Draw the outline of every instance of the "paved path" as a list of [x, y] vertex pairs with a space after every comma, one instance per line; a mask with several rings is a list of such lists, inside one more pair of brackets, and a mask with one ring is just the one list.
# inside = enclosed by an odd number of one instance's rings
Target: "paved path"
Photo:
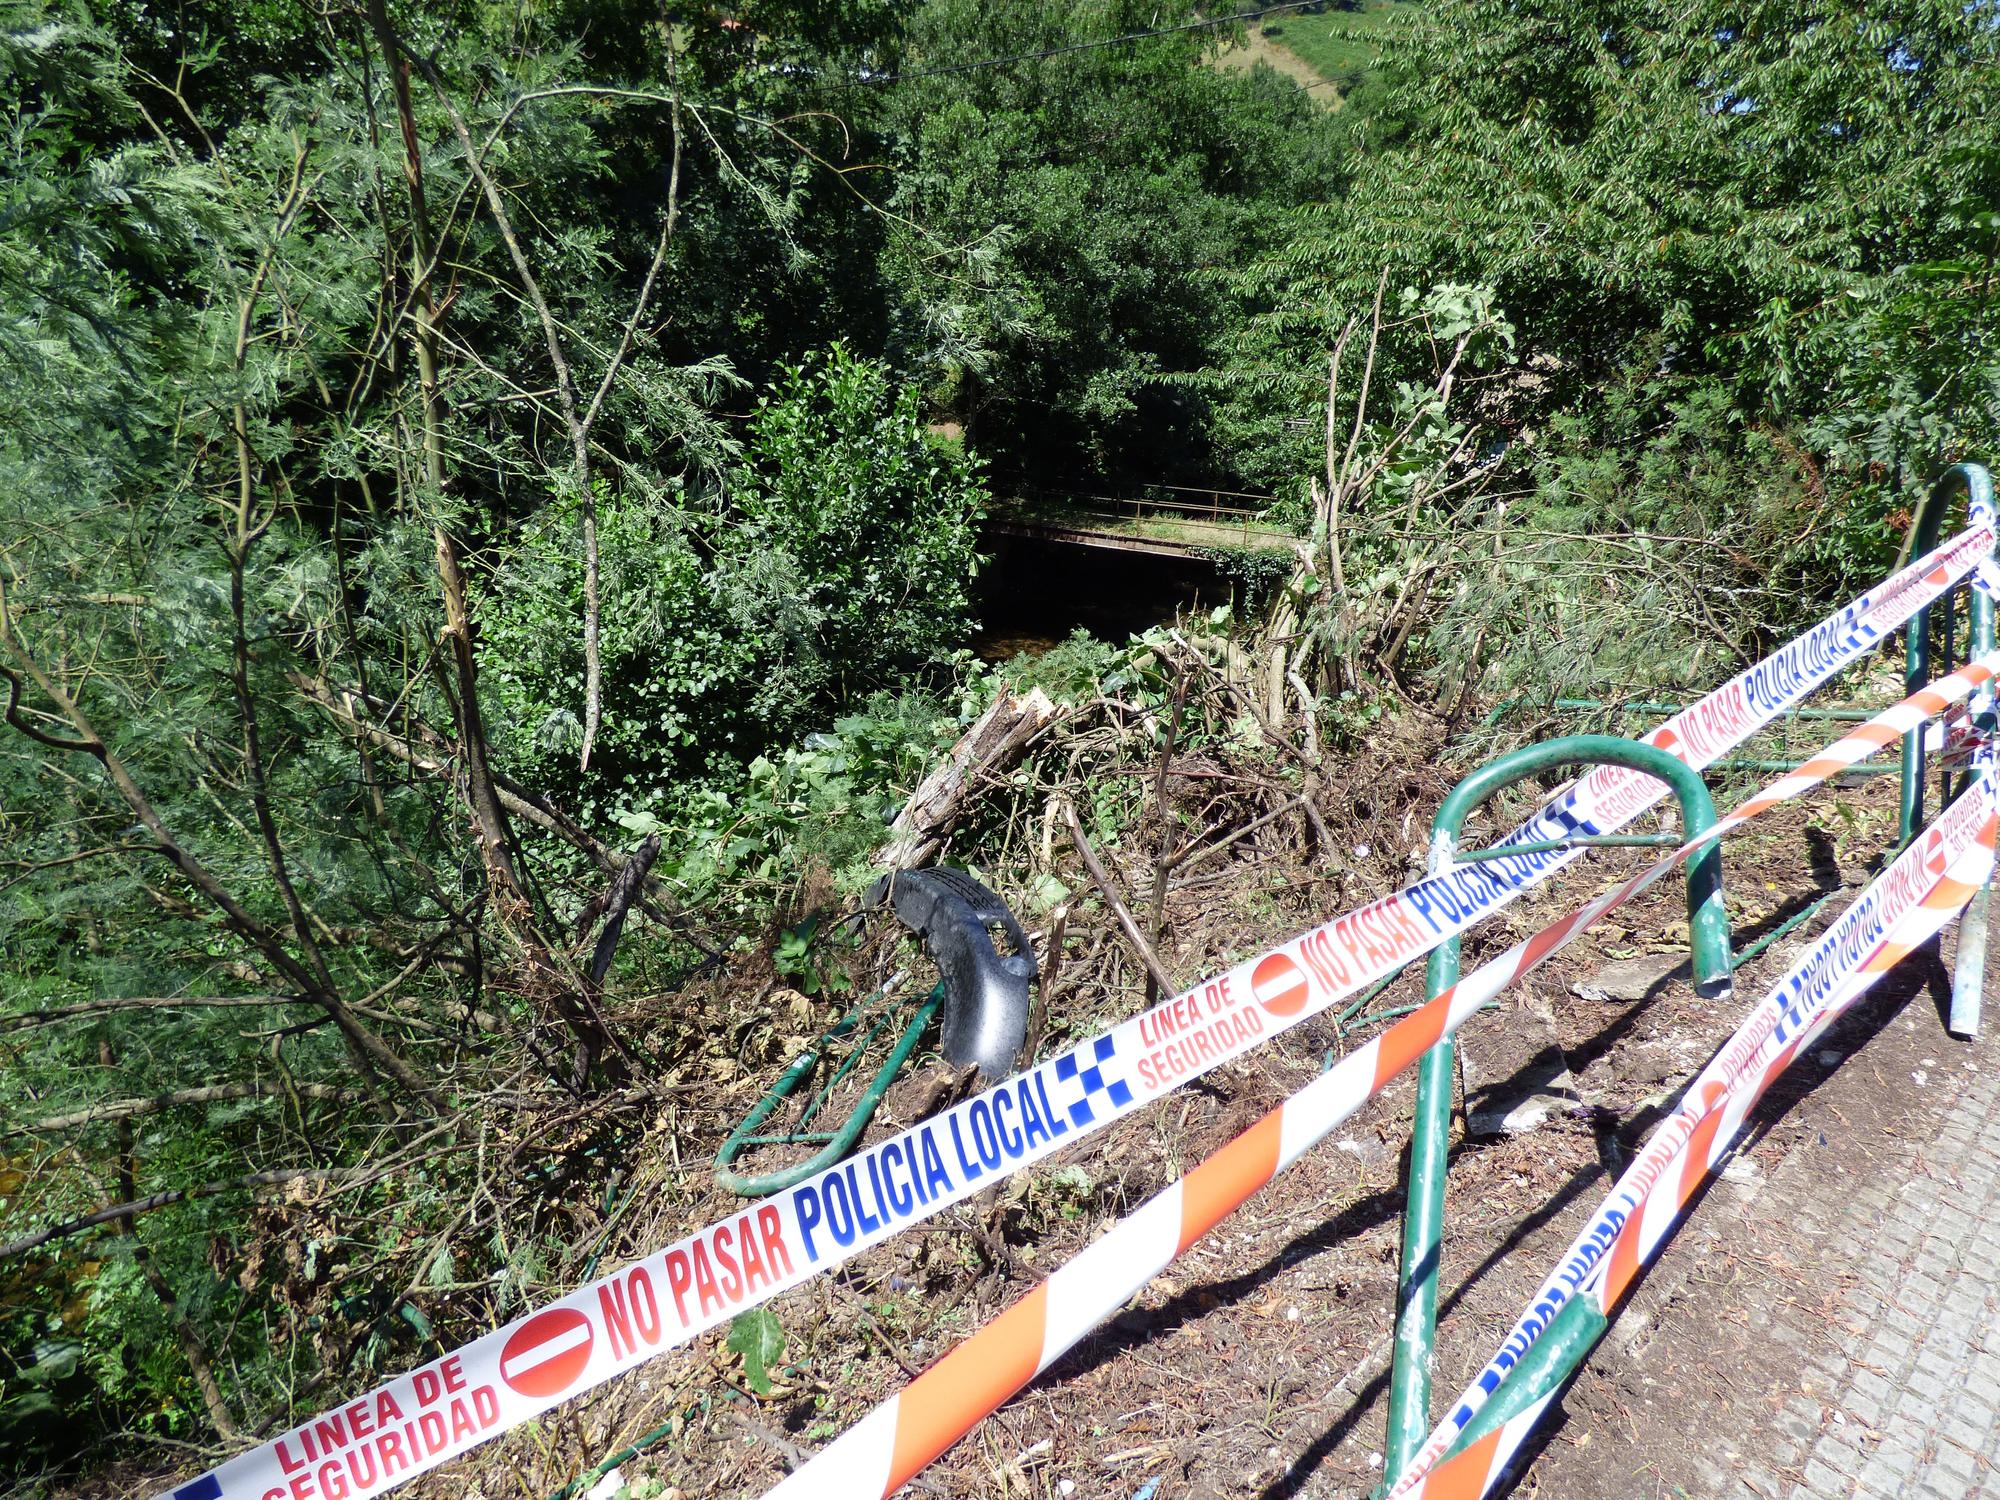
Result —
[[1800, 1497], [1931, 1497], [2000, 1496], [2000, 1235], [2000, 1073], [1988, 1070], [1966, 1087], [1922, 1158], [1931, 1170], [1901, 1182], [1872, 1181], [1835, 1208], [1823, 1246], [1850, 1254], [1859, 1280], [1846, 1291], [1833, 1349], [1815, 1361], [1831, 1384], [1824, 1410], [1790, 1409], [1777, 1426], [1777, 1461], [1801, 1476], [1787, 1493]]
[[[1704, 1198], [1611, 1329], [1564, 1402], [1565, 1414], [1515, 1490], [1517, 1496], [1682, 1500], [2000, 1500], [2000, 1017], [1990, 1001], [1988, 1035], [1971, 1044], [1946, 1037], [1929, 993], [1920, 991], [1815, 1054], [1818, 1076], [1777, 1109]], [[1990, 969], [1988, 996], [2000, 996]]]

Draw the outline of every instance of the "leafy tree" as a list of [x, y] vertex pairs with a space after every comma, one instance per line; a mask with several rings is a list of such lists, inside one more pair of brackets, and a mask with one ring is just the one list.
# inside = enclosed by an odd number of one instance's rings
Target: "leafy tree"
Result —
[[965, 644], [969, 634], [975, 531], [986, 493], [975, 466], [959, 448], [926, 432], [915, 388], [894, 386], [886, 369], [835, 346], [827, 355], [791, 368], [751, 419], [743, 464], [731, 478], [741, 525], [729, 527], [722, 551], [722, 603], [741, 630], [763, 640], [762, 684], [751, 705], [754, 716], [773, 734], [795, 732], [832, 705], [888, 685]]
[[[975, 521], [985, 495], [972, 463], [925, 430], [915, 388], [895, 385], [885, 368], [838, 346], [785, 372], [776, 390], [761, 397], [746, 429], [741, 459], [712, 492], [628, 493], [601, 505], [605, 564], [607, 727], [600, 773], [579, 784], [579, 810], [596, 811], [608, 787], [613, 808], [651, 804], [681, 779], [730, 785], [749, 761], [830, 720], [841, 705], [902, 680], [963, 644], [969, 631]], [[510, 725], [509, 758], [551, 790], [577, 785], [572, 764], [580, 726], [572, 708], [583, 669], [574, 624], [582, 606], [582, 559], [561, 541], [574, 524], [574, 504], [559, 499], [523, 531], [494, 584], [484, 637], [502, 722]]]
[[[1507, 494], [1510, 509], [1482, 544], [1503, 561], [1460, 579], [1443, 637], [1508, 656], [1509, 685], [1619, 681], [1642, 687], [1703, 679], [1758, 638], [1874, 575], [1894, 552], [1897, 489], [1997, 440], [1992, 342], [1978, 323], [1989, 295], [1997, 188], [1984, 99], [1999, 37], [1987, 15], [1955, 5], [1887, 0], [1825, 12], [1781, 4], [1667, 6], [1646, 0], [1479, 0], [1409, 13], [1392, 32], [1345, 196], [1295, 212], [1289, 239], [1233, 276], [1242, 314], [1227, 354], [1199, 381], [1245, 473], [1282, 487], [1314, 472], [1330, 350], [1377, 293], [1450, 281], [1488, 287], [1517, 330], [1519, 362], [1464, 393], [1485, 439], [1441, 478], [1454, 498], [1425, 518], [1440, 529], [1461, 523], [1468, 489]], [[1429, 348], [1386, 337], [1368, 425], [1394, 432], [1398, 392], [1436, 379]], [[1628, 539], [1610, 609], [1587, 580], [1607, 536]], [[1678, 632], [1651, 628], [1664, 613], [1684, 621]]]
[[[1356, 185], [1357, 231], [1393, 248], [1398, 263], [1473, 274], [1494, 284], [1534, 344], [1558, 361], [1551, 393], [1581, 403], [1608, 378], [1643, 396], [1655, 422], [1701, 387], [1722, 392], [1744, 430], [1801, 428], [1880, 396], [1856, 375], [1857, 311], [1898, 297], [1918, 265], [1991, 256], [1994, 235], [1983, 219], [2000, 199], [1983, 100], [1998, 41], [1989, 17], [1959, 5], [1888, 0], [1822, 12], [1784, 4], [1675, 6], [1547, 0], [1526, 6], [1478, 4], [1435, 11], [1407, 63], [1433, 80], [1435, 102]], [[1919, 471], [1961, 456], [1964, 430], [1904, 459]], [[1795, 528], [1788, 516], [1766, 534], [1775, 543]], [[1988, 378], [1965, 366], [1975, 388]]]
[[[573, 559], [587, 499], [606, 496], [615, 553], [677, 560], [658, 586], [610, 571], [612, 644], [630, 652], [717, 619], [716, 680], [670, 682], [669, 721], [692, 721], [736, 765], [755, 655], [715, 599], [729, 528], [745, 519], [721, 483], [741, 461], [722, 411], [736, 382], [724, 338], [676, 353], [684, 309], [810, 283], [794, 256], [814, 141], [758, 112], [791, 84], [715, 25], [655, 29], [610, 90], [544, 19], [387, 9], [339, 10], [283, 49], [230, 53], [114, 8], [101, 28], [66, 9], [11, 5], [0, 19], [0, 93], [13, 145], [0, 185], [0, 915], [6, 1276], [28, 1296], [0, 1307], [0, 1445], [75, 1450], [96, 1428], [45, 1421], [52, 1405], [128, 1431], [231, 1434], [288, 1407], [296, 1379], [355, 1380], [488, 1318], [544, 1250], [540, 1228], [506, 1252], [452, 1237], [480, 1148], [463, 1124], [503, 1076], [575, 1102], [614, 1097], [634, 1055], [614, 1014], [615, 980], [579, 967], [565, 927], [626, 861], [625, 839], [517, 778], [538, 762], [512, 756], [504, 657], [481, 620], [517, 534]], [[907, 663], [911, 640], [963, 630], [965, 555], [947, 582], [940, 558], [969, 544], [969, 471], [943, 458], [925, 470], [871, 453], [899, 543], [917, 535], [897, 505], [950, 505], [912, 599], [930, 611], [911, 635], [893, 578], [876, 595], [880, 672]], [[788, 519], [777, 457], [757, 526], [802, 550], [816, 533]], [[627, 940], [620, 963], [668, 963], [691, 949], [683, 927]], [[924, 435], [907, 396], [866, 412], [870, 440]], [[588, 421], [582, 445], [550, 382], [559, 357]], [[488, 1263], [469, 1301], [432, 1252]], [[656, 728], [659, 704], [634, 693], [632, 742]], [[860, 678], [818, 676], [814, 712]], [[649, 787], [678, 769], [670, 756], [647, 759]], [[763, 260], [712, 248], [762, 237]], [[575, 684], [554, 681], [562, 707], [581, 712]], [[642, 121], [654, 149], [621, 156]]]
[[[927, 227], [929, 240], [892, 240], [886, 273], [899, 294], [895, 347], [938, 380], [943, 404], [965, 423], [969, 440], [1007, 474], [1056, 481], [1094, 474], [1143, 479], [1227, 468], [1208, 440], [1201, 403], [1158, 377], [1207, 364], [1232, 312], [1215, 274], [1269, 246], [1280, 233], [1284, 208], [1338, 187], [1327, 116], [1267, 69], [1247, 77], [1202, 66], [1215, 35], [1197, 30], [955, 73], [959, 59], [1011, 56], [1171, 25], [1195, 16], [1192, 5], [1078, 4], [1068, 0], [994, 6], [971, 0], [932, 0], [910, 19], [910, 78], [891, 94], [882, 128], [896, 146], [895, 209]], [[938, 256], [940, 243], [969, 252], [969, 267]]]

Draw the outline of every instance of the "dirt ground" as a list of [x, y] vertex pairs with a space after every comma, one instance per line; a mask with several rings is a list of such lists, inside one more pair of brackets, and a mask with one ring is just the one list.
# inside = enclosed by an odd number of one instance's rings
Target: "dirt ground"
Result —
[[[1365, 1495], [1382, 1480], [1387, 1369], [1413, 1081], [1406, 1077], [1155, 1280], [1144, 1294], [916, 1480], [910, 1493], [952, 1496], [1110, 1496], [1136, 1500]], [[757, 1396], [718, 1331], [404, 1488], [413, 1497], [553, 1496], [571, 1484], [670, 1500], [757, 1494], [1151, 1194], [1368, 1036], [1319, 1017], [1137, 1115], [772, 1304], [788, 1341], [770, 1395]], [[1736, 999], [1700, 1000], [1672, 961], [1687, 941], [1682, 892], [1664, 884], [1589, 933], [1461, 1032], [1461, 1097], [1448, 1190], [1436, 1387], [1440, 1404], [1477, 1370], [1620, 1167], [1746, 1007], [1841, 906], [1838, 900], [1738, 972]], [[1662, 1342], [1675, 1380], [1701, 1392], [1738, 1392], [1765, 1380], [1755, 1339], [1715, 1341], [1703, 1299], [1734, 1259], [1781, 1253], [1755, 1239], [1714, 1250], [1691, 1275], [1669, 1254], [1592, 1360], [1519, 1494], [1705, 1494], [1692, 1470], [1673, 1470], [1687, 1434], [1627, 1368], [1634, 1336]], [[1186, 981], [1222, 969], [1319, 918], [1402, 884], [1420, 866], [1429, 813], [1451, 781], [1433, 746], [1385, 745], [1326, 792], [1353, 855], [1329, 869], [1218, 860], [1169, 893], [1163, 960]], [[1833, 1173], [1866, 1174], [1875, 1141], [1915, 1128], [1944, 1097], [1873, 1088], [1867, 1078], [1906, 1075], [1904, 1050], [1936, 1051], [1939, 1028], [1913, 960], [1847, 1028], [1835, 1050], [1859, 1054], [1830, 1084], [1816, 1061], [1780, 1087], [1755, 1118], [1752, 1168], [1810, 1138]], [[1848, 783], [1773, 813], [1724, 845], [1734, 942], [1742, 949], [1829, 892], [1862, 884], [1894, 827], [1891, 783]], [[705, 1178], [713, 1148], [809, 1027], [804, 1016], [723, 1028], [714, 1077], [651, 1121], [653, 1198], [618, 1209], [614, 1245], [629, 1255], [717, 1217], [731, 1204]], [[1072, 921], [1050, 1000], [1044, 1051], [1140, 1007], [1144, 982], [1103, 917], [1086, 904]], [[1639, 851], [1596, 851], [1467, 938], [1467, 969], [1638, 867]], [[74, 1493], [148, 1492], [170, 1477], [126, 1473]], [[1657, 973], [1629, 999], [1601, 998], [1603, 974]], [[1415, 969], [1373, 1003], [1371, 1014], [1422, 999]], [[1497, 1119], [1530, 1095], [1532, 1107], [1503, 1130]]]
[[1323, 107], [1332, 112], [1341, 108], [1342, 96], [1338, 87], [1287, 47], [1262, 33], [1262, 28], [1252, 25], [1243, 43], [1232, 45], [1216, 55], [1214, 66], [1226, 71], [1247, 73], [1260, 63], [1295, 82]]

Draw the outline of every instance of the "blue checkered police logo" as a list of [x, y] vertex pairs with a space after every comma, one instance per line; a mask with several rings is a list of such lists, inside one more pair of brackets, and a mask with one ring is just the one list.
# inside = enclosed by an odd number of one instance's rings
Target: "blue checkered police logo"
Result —
[[1094, 1043], [1094, 1061], [1087, 1067], [1079, 1065], [1077, 1052], [1066, 1054], [1056, 1060], [1055, 1071], [1058, 1080], [1081, 1079], [1083, 1095], [1068, 1107], [1072, 1124], [1079, 1126], [1091, 1123], [1096, 1118], [1090, 1101], [1093, 1094], [1105, 1093], [1112, 1107], [1123, 1107], [1131, 1103], [1132, 1093], [1126, 1081], [1118, 1078], [1106, 1083], [1101, 1067], [1115, 1057], [1115, 1042], [1111, 1036], [1101, 1036]]

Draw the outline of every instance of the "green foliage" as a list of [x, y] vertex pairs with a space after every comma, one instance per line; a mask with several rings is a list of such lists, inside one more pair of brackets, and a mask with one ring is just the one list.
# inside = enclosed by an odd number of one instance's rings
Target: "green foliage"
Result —
[[975, 533], [986, 496], [975, 465], [959, 449], [927, 435], [914, 388], [894, 386], [886, 369], [838, 347], [787, 371], [777, 392], [761, 401], [750, 423], [744, 462], [730, 481], [739, 520], [727, 527], [718, 602], [741, 631], [760, 635], [768, 652], [749, 711], [775, 735], [791, 733], [832, 705], [888, 685], [963, 644], [969, 636]]
[[815, 916], [781, 930], [772, 951], [773, 968], [795, 988], [807, 996], [847, 994], [854, 987], [850, 974], [826, 961], [832, 955], [819, 950], [853, 946], [839, 929], [824, 930], [821, 917]]
[[1094, 695], [1121, 655], [1119, 648], [1078, 627], [1068, 639], [1044, 652], [1016, 657], [1001, 668], [1001, 675], [1017, 693], [1040, 689], [1056, 702], [1072, 702]]
[[636, 836], [660, 833], [664, 847], [656, 869], [673, 883], [685, 904], [753, 924], [811, 871], [829, 876], [842, 894], [856, 894], [876, 873], [868, 862], [883, 839], [885, 826], [938, 755], [968, 722], [971, 714], [948, 708], [924, 692], [874, 694], [854, 712], [837, 717], [829, 731], [810, 733], [802, 744], [754, 758], [738, 777], [648, 791], [615, 819]]
[[[1994, 251], [1991, 215], [2000, 198], [1982, 97], [1997, 45], [1990, 17], [1948, 1], [1867, 3], [1827, 17], [1781, 3], [1682, 6], [1550, 0], [1522, 7], [1493, 1], [1430, 11], [1401, 64], [1434, 100], [1370, 160], [1355, 189], [1345, 264], [1357, 282], [1386, 249], [1395, 264], [1491, 282], [1535, 349], [1548, 351], [1542, 410], [1588, 412], [1611, 386], [1658, 428], [1699, 410], [1699, 440], [1713, 452], [1719, 436], [1705, 414], [1723, 402], [1737, 432], [1735, 462], [1754, 471], [1764, 430], [1823, 435], [1840, 478], [1829, 498], [1801, 471], [1784, 512], [1765, 515], [1745, 546], [1832, 526], [1850, 537], [1873, 526], [1885, 509], [1879, 490], [1895, 460], [1922, 474], [1992, 441], [1992, 348], [1979, 338], [1951, 338], [1922, 350], [1894, 330], [1911, 327], [1928, 266], [1952, 265], [1963, 292], [1936, 300], [1957, 335], [1981, 305], [1968, 273]], [[1844, 591], [1880, 554], [1838, 550], [1811, 559], [1823, 587]]]
[[594, 777], [579, 785], [576, 767], [584, 670], [581, 629], [585, 561], [575, 543], [581, 506], [574, 494], [560, 495], [524, 526], [496, 575], [484, 616], [487, 680], [506, 733], [508, 758], [536, 784], [578, 788], [580, 811], [599, 813], [607, 786], [618, 796], [649, 788], [674, 771], [699, 777], [754, 754], [743, 712], [757, 674], [758, 643], [724, 614], [715, 596], [713, 560], [685, 513], [639, 494], [605, 495], [597, 503], [600, 552], [603, 557], [605, 720]]
[[769, 1370], [783, 1355], [786, 1344], [785, 1335], [775, 1315], [767, 1308], [760, 1307], [738, 1314], [732, 1321], [725, 1347], [741, 1357], [747, 1382], [757, 1394], [768, 1397], [773, 1391]]
[[815, 775], [785, 747], [848, 704], [911, 676], [960, 647], [968, 634], [976, 520], [985, 497], [974, 463], [924, 429], [914, 389], [894, 386], [886, 369], [837, 347], [786, 372], [777, 390], [759, 399], [734, 468], [706, 495], [675, 484], [659, 492], [600, 493], [597, 508], [603, 575], [606, 728], [589, 774], [575, 770], [581, 733], [583, 557], [574, 546], [581, 501], [560, 491], [521, 531], [496, 575], [485, 614], [488, 677], [508, 735], [509, 760], [586, 813], [663, 807], [704, 783], [726, 797], [748, 776], [750, 794], [780, 778], [779, 767]]
[[1277, 591], [1289, 579], [1296, 565], [1296, 558], [1288, 552], [1271, 549], [1253, 549], [1218, 547], [1197, 548], [1197, 554], [1214, 563], [1219, 573], [1230, 582], [1237, 611], [1243, 618], [1254, 618], [1261, 615]]
[[[941, 399], [1002, 473], [1046, 483], [1099, 474], [1147, 479], [1229, 462], [1209, 445], [1200, 404], [1155, 377], [1206, 364], [1230, 313], [1214, 274], [1275, 240], [1285, 207], [1329, 190], [1335, 174], [1327, 118], [1287, 80], [1223, 73], [1201, 64], [1214, 36], [1195, 32], [912, 82], [892, 94], [884, 130], [898, 148], [893, 206], [929, 232], [890, 241], [886, 272], [898, 295], [897, 346], [938, 381]], [[911, 17], [909, 47], [916, 57], [947, 59], [1015, 54], [1174, 23], [1192, 16], [1193, 6], [1048, 0], [995, 6], [974, 0], [932, 0]], [[941, 244], [965, 248], [966, 265], [940, 255]]]

